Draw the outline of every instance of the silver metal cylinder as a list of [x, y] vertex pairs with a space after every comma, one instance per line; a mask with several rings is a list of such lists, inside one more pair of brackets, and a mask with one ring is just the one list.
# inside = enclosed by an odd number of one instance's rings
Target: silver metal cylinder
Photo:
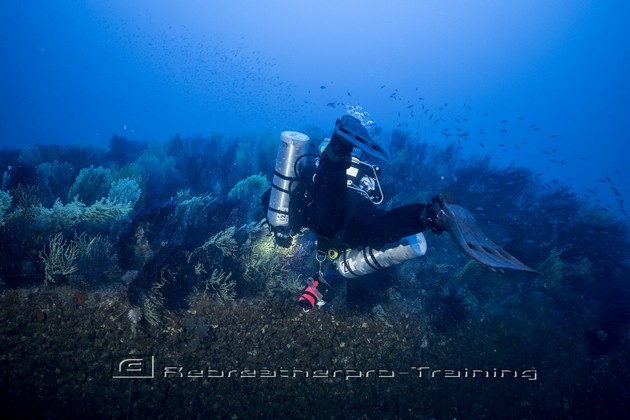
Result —
[[338, 270], [341, 275], [347, 278], [352, 278], [375, 272], [375, 271], [398, 264], [404, 261], [424, 255], [427, 249], [427, 244], [423, 233], [417, 233], [406, 237], [397, 242], [387, 245], [380, 250], [376, 250], [370, 247], [366, 247], [362, 249], [352, 250], [342, 253], [338, 261]]
[[289, 209], [290, 195], [297, 187], [299, 182], [296, 172], [296, 163], [300, 157], [307, 153], [310, 138], [302, 133], [294, 131], [283, 131], [280, 136], [280, 145], [278, 151], [269, 204], [267, 218], [271, 226], [276, 227], [282, 227], [289, 226]]

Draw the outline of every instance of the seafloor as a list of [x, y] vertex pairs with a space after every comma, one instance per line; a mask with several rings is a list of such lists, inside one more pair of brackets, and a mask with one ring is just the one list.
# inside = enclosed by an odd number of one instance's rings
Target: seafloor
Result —
[[[427, 235], [430, 254], [344, 283], [331, 266], [321, 268], [333, 285], [332, 300], [321, 310], [303, 313], [296, 303], [307, 274], [317, 271], [313, 233], [298, 234], [293, 248], [278, 248], [264, 226], [259, 198], [269, 187], [268, 172], [279, 147], [276, 135], [181, 139], [178, 135], [163, 144], [142, 144], [114, 136], [108, 149], [44, 147], [1, 151], [2, 185], [0, 201], [0, 412], [7, 418], [447, 418], [626, 418], [630, 399], [630, 350], [627, 223], [613, 215], [614, 207], [600, 207], [553, 182], [545, 184], [527, 168], [493, 166], [491, 157], [463, 160], [455, 143], [437, 148], [401, 132], [392, 134], [391, 147], [396, 160], [381, 182], [389, 187], [389, 207], [428, 201], [437, 191], [450, 191], [473, 212], [483, 230], [540, 273], [496, 272], [469, 261], [446, 235]], [[610, 179], [604, 179], [600, 189], [618, 193]], [[320, 144], [325, 135], [314, 131], [310, 137]], [[627, 215], [619, 198], [618, 214]], [[257, 158], [245, 166], [245, 156]]]
[[341, 308], [302, 313], [293, 299], [246, 299], [222, 305], [211, 299], [193, 298], [188, 309], [167, 314], [160, 327], [131, 323], [128, 317], [129, 306], [125, 289], [103, 292], [85, 292], [68, 286], [44, 287], [3, 291], [0, 297], [0, 402], [3, 414], [12, 418], [273, 418], [545, 418], [602, 418], [621, 414], [627, 406], [630, 361], [627, 342], [601, 356], [590, 356], [581, 331], [561, 331], [541, 326], [545, 323], [514, 324], [508, 317], [467, 321], [444, 332], [433, 331], [424, 312], [403, 302], [387, 302], [375, 308]]

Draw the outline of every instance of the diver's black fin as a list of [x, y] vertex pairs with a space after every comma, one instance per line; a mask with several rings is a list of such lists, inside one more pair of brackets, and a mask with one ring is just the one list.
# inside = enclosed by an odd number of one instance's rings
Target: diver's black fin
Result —
[[334, 132], [334, 135], [338, 135], [352, 145], [371, 155], [388, 163], [390, 162], [389, 154], [372, 139], [367, 130], [358, 119], [349, 115], [345, 115], [336, 121]]
[[510, 269], [538, 273], [537, 271], [529, 267], [510, 254], [501, 247], [488, 238], [479, 226], [472, 215], [463, 207], [459, 205], [448, 203], [442, 194], [440, 200], [441, 210], [438, 214], [438, 219], [443, 226], [447, 229], [452, 237], [464, 251], [468, 255], [472, 258], [490, 267], [500, 269]]

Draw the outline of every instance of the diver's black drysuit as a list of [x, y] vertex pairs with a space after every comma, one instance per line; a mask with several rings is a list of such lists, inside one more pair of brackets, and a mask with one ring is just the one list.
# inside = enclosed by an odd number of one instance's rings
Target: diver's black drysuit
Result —
[[314, 181], [312, 200], [307, 203], [305, 213], [305, 225], [317, 235], [320, 250], [331, 248], [354, 248], [369, 246], [375, 249], [380, 249], [387, 244], [398, 241], [402, 238], [430, 228], [436, 232], [444, 231], [435, 224], [431, 224], [431, 214], [435, 214], [431, 204], [409, 204], [387, 211], [379, 208], [367, 198], [348, 188], [346, 172], [350, 161], [350, 149], [346, 156], [339, 156], [332, 151], [337, 140], [333, 137], [319, 162]]
[[[356, 118], [345, 115], [336, 121], [334, 133], [324, 150], [317, 166], [310, 164], [298, 174], [302, 187], [295, 192], [289, 204], [289, 217], [292, 231], [296, 231], [305, 226], [312, 230], [318, 238], [318, 250], [325, 252], [333, 248], [342, 249], [368, 247], [380, 249], [407, 236], [429, 229], [438, 234], [446, 230], [437, 218], [440, 207], [437, 196], [428, 204], [409, 204], [388, 211], [380, 209], [368, 198], [347, 187], [347, 171], [352, 161], [351, 155], [353, 148], [357, 147], [372, 155], [387, 159], [386, 153], [373, 142], [364, 126]], [[291, 237], [281, 231], [274, 231], [278, 245], [288, 247], [292, 242]], [[267, 215], [271, 189], [262, 196], [263, 209]]]

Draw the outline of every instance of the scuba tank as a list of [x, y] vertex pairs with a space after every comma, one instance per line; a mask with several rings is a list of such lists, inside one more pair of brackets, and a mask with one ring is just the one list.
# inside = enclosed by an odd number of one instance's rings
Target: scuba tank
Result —
[[267, 213], [267, 219], [278, 239], [279, 238], [290, 239], [291, 229], [289, 214], [289, 206], [291, 195], [297, 188], [299, 184], [299, 178], [297, 172], [298, 160], [307, 153], [310, 139], [307, 135], [294, 131], [283, 131], [280, 135], [280, 146], [279, 146]]
[[405, 237], [396, 242], [389, 244], [378, 250], [368, 247], [346, 251], [340, 255], [337, 263], [339, 273], [346, 278], [352, 278], [375, 272], [377, 270], [395, 265], [407, 260], [424, 255], [427, 249], [427, 242], [422, 232]]

